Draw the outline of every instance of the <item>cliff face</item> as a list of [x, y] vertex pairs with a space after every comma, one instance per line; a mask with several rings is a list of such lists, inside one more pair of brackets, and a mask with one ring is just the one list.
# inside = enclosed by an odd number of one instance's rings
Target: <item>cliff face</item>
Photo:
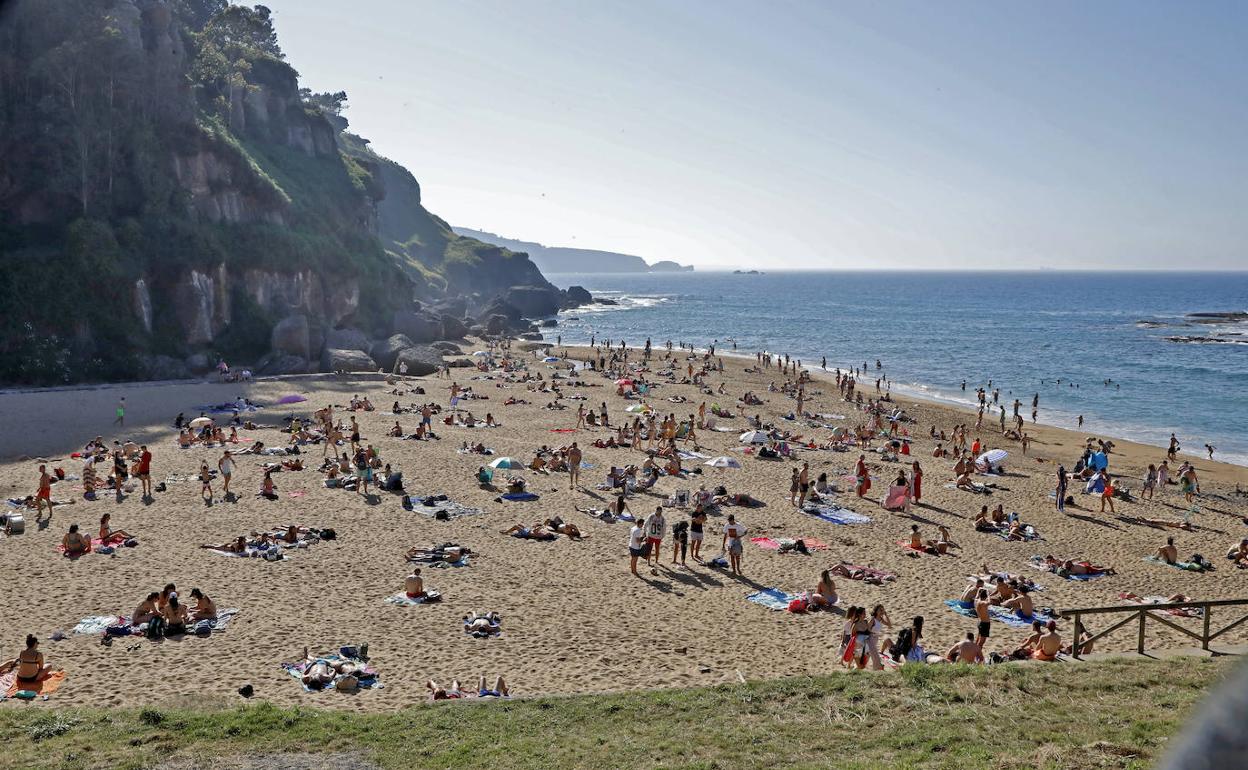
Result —
[[[297, 72], [283, 58], [266, 8], [251, 9], [212, 0], [15, 0], [0, 9], [0, 257], [10, 279], [0, 289], [0, 301], [10, 310], [0, 322], [0, 383], [173, 376], [209, 365], [219, 356], [277, 371], [303, 371], [340, 359], [323, 351], [334, 329], [348, 328], [374, 340], [391, 336], [397, 313], [423, 313], [435, 320], [437, 333], [462, 332], [487, 319], [468, 316], [520, 285], [546, 295], [550, 301], [530, 309], [546, 310], [566, 300], [526, 257], [458, 236], [421, 206], [418, 183], [406, 169], [371, 152], [366, 141], [346, 133], [339, 97], [300, 90]], [[463, 302], [436, 311], [420, 305], [466, 294]]]
[[539, 243], [507, 238], [493, 233], [456, 226], [455, 232], [461, 235], [528, 255], [537, 267], [545, 273], [624, 273], [692, 271], [694, 267], [681, 265], [670, 261], [660, 261], [650, 265], [640, 256], [600, 250], [546, 246]]

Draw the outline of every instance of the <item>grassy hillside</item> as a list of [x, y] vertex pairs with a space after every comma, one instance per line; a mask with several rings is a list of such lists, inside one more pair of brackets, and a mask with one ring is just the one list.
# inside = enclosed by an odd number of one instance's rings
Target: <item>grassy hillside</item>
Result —
[[[1143, 768], [1153, 765], [1196, 702], [1230, 670], [1227, 661], [1187, 659], [1180, 661], [1113, 660], [1090, 664], [1023, 665], [990, 667], [914, 666], [895, 674], [854, 673], [695, 689], [477, 703], [417, 705], [395, 713], [370, 714], [252, 705], [219, 710], [53, 710], [37, 707], [0, 709], [0, 733], [10, 766], [139, 768], [170, 756], [226, 768], [230, 757], [297, 751], [345, 753], [374, 760], [380, 767], [508, 768], [740, 768], [790, 766], [877, 770], [881, 768]], [[332, 694], [307, 699], [310, 705], [360, 706], [368, 694], [349, 701]]]

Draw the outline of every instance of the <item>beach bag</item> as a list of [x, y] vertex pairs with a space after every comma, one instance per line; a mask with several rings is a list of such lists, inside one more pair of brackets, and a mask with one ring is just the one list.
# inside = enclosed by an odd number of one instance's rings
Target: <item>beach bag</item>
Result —
[[337, 535], [335, 530], [331, 528], [327, 528], [320, 531], [320, 538], [326, 541], [335, 540]]
[[853, 660], [856, 650], [856, 638], [851, 634], [849, 641], [846, 646], [844, 653], [842, 656], [842, 662], [849, 663]]
[[156, 617], [148, 621], [145, 635], [147, 639], [154, 640], [162, 639], [164, 637], [165, 623], [164, 618]]
[[137, 547], [138, 543], [137, 539], [133, 538], [128, 538], [123, 542], [122, 546], [129, 548]]
[[787, 608], [790, 613], [800, 614], [806, 612], [808, 608], [808, 601], [804, 598], [799, 597], [790, 601]]
[[115, 552], [115, 548], [111, 546], [105, 546], [103, 545], [96, 548], [95, 552], [99, 554], [106, 555], [112, 554]]

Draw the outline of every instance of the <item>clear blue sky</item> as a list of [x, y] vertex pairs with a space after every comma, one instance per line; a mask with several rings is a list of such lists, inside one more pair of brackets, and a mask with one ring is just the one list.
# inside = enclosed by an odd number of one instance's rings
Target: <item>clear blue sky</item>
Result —
[[328, 0], [271, 0], [282, 46], [309, 88], [348, 91], [351, 126], [420, 179], [427, 207], [452, 223], [544, 243], [599, 248], [709, 266], [987, 268], [1245, 268], [1248, 257], [1248, 5], [1244, 2], [766, 2], [732, 0], [593, 2], [525, 0], [373, 0], [352, 4]]

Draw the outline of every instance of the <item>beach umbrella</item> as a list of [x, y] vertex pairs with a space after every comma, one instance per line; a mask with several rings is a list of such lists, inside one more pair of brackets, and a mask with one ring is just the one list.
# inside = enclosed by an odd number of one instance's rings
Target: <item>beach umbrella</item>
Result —
[[206, 417], [199, 417], [191, 420], [188, 424], [190, 427], [199, 428], [213, 423], [213, 419]]
[[1001, 464], [1008, 456], [1008, 452], [1003, 449], [992, 449], [980, 455], [975, 461], [977, 465], [995, 466]]
[[740, 462], [734, 458], [723, 456], [719, 456], [705, 462], [704, 465], [716, 468], [741, 468]]
[[307, 398], [301, 395], [295, 394], [284, 396], [278, 400], [277, 404], [290, 404], [303, 402], [307, 401]]
[[544, 362], [549, 363], [557, 362], [561, 359], [553, 356], [548, 356], [543, 359]]
[[629, 413], [639, 413], [646, 412], [650, 411], [650, 407], [644, 404], [636, 404], [631, 406], [627, 407], [625, 411]]
[[522, 462], [514, 458], [504, 456], [496, 459], [489, 463], [490, 467], [498, 469], [520, 469], [524, 467]]
[[765, 432], [757, 430], [752, 430], [741, 434], [739, 437], [740, 443], [753, 444], [764, 444], [769, 442], [770, 438]]
[[472, 355], [476, 357], [488, 357], [490, 354], [486, 351], [478, 350], [480, 351], [475, 351]]

